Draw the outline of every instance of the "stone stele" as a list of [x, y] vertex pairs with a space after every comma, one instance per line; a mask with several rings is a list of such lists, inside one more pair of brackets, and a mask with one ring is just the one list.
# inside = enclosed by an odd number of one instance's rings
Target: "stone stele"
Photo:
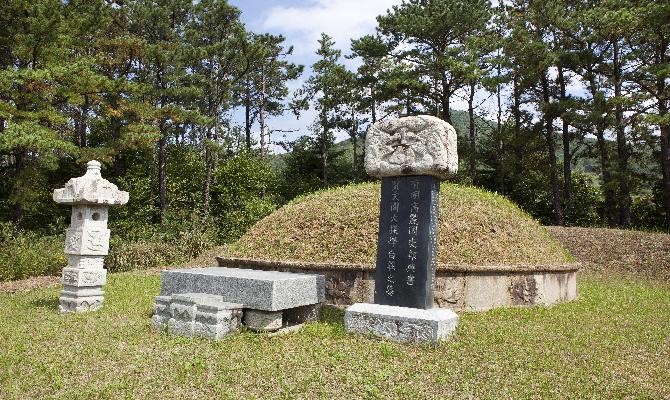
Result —
[[455, 130], [450, 124], [436, 117], [425, 115], [397, 118], [389, 118], [375, 123], [367, 132], [365, 146], [365, 170], [371, 176], [379, 178], [394, 176], [415, 175], [428, 175], [443, 179], [452, 178], [458, 171], [457, 139]]
[[72, 206], [71, 221], [70, 227], [66, 230], [65, 253], [68, 257], [68, 264], [63, 270], [62, 278], [63, 290], [61, 294], [59, 308], [61, 313], [88, 311], [96, 310], [102, 305], [104, 298], [103, 286], [106, 282], [106, 271], [103, 266], [105, 257], [108, 253], [110, 232], [107, 228], [108, 212], [109, 206], [127, 204], [130, 194], [119, 190], [117, 186], [102, 178], [100, 171], [102, 165], [97, 161], [90, 161], [87, 165], [87, 171], [84, 176], [70, 179], [64, 188], [54, 190], [53, 198], [56, 203]]

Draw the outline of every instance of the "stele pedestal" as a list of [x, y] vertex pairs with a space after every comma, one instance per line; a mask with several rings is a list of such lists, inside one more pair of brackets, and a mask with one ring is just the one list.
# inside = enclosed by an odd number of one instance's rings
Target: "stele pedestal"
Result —
[[433, 290], [437, 256], [440, 180], [454, 176], [457, 171], [456, 132], [452, 126], [436, 117], [428, 116], [414, 116], [388, 119], [376, 123], [370, 128], [366, 136], [365, 168], [369, 175], [382, 179], [379, 229], [375, 276], [374, 304], [357, 303], [346, 309], [345, 316], [345, 329], [352, 332], [373, 335], [397, 341], [418, 343], [435, 342], [448, 336], [455, 330], [458, 317], [452, 310], [433, 308]]
[[62, 278], [63, 290], [60, 297], [59, 308], [61, 313], [93, 311], [101, 307], [104, 300], [103, 286], [106, 282], [106, 271], [104, 267], [104, 257], [108, 254], [110, 231], [107, 227], [109, 206], [127, 204], [129, 197], [129, 193], [119, 190], [117, 186], [102, 178], [100, 171], [102, 165], [97, 161], [89, 161], [87, 165], [87, 170], [84, 176], [70, 179], [64, 188], [54, 190], [53, 197], [55, 203], [72, 206], [70, 227], [66, 229], [65, 252], [68, 258], [68, 265], [63, 269]]

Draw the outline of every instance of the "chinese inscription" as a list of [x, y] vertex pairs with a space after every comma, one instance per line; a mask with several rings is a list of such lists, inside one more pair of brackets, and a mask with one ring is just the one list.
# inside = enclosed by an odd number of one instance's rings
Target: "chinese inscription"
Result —
[[382, 178], [382, 196], [380, 208], [380, 220], [375, 282], [375, 303], [416, 308], [431, 308], [433, 299], [432, 295], [436, 261], [437, 229], [439, 206], [439, 180], [430, 176], [401, 176]]

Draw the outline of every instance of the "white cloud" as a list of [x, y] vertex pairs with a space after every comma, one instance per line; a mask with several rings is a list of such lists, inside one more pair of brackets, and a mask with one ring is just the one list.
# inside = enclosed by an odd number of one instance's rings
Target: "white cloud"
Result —
[[289, 42], [295, 45], [295, 54], [299, 56], [314, 53], [318, 47], [317, 41], [323, 31], [334, 39], [338, 48], [347, 51], [350, 45], [350, 39], [359, 37], [374, 32], [376, 25], [376, 16], [385, 13], [393, 4], [399, 4], [401, 0], [313, 0], [303, 6], [277, 6], [270, 8], [264, 16], [260, 24], [263, 30], [278, 31], [287, 36]]

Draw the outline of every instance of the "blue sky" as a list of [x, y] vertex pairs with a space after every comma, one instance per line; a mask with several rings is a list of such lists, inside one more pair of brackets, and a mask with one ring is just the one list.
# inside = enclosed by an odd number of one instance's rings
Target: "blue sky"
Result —
[[[290, 60], [306, 66], [305, 72], [301, 79], [290, 84], [290, 89], [298, 88], [311, 72], [309, 66], [316, 61], [317, 40], [323, 31], [333, 37], [337, 47], [343, 51], [343, 55], [349, 53], [350, 39], [374, 32], [376, 24], [375, 16], [386, 12], [392, 5], [399, 4], [401, 0], [228, 0], [233, 5], [242, 10], [242, 19], [248, 30], [256, 32], [267, 32], [284, 35], [287, 39], [286, 43], [294, 46], [294, 53]], [[309, 133], [307, 128], [312, 122], [315, 116], [315, 112], [307, 111], [298, 120], [291, 114], [269, 120], [269, 129], [299, 130], [299, 133], [289, 134], [287, 139], [294, 139], [301, 135]], [[242, 113], [237, 113], [232, 117], [239, 123], [243, 122]], [[355, 67], [354, 61], [343, 59], [351, 68]], [[283, 140], [280, 133], [271, 140]], [[345, 139], [347, 134], [341, 134], [338, 139]]]
[[[290, 83], [291, 92], [300, 87], [306, 78], [311, 74], [310, 65], [316, 61], [317, 41], [323, 31], [335, 39], [336, 45], [345, 55], [349, 53], [350, 40], [375, 31], [377, 15], [383, 14], [394, 5], [401, 4], [402, 0], [228, 0], [233, 5], [242, 11], [242, 19], [248, 30], [261, 33], [266, 32], [285, 35], [287, 44], [294, 46], [294, 55], [289, 59], [293, 62], [305, 65], [305, 72], [299, 80]], [[294, 130], [299, 132], [289, 134], [284, 138], [278, 133], [270, 139], [275, 140], [292, 140], [301, 135], [309, 134], [308, 127], [313, 121], [316, 115], [312, 110], [303, 113], [298, 120], [291, 113], [268, 120], [269, 129]], [[474, 101], [479, 105], [477, 113], [494, 120], [497, 107], [494, 97], [489, 93], [480, 91]], [[468, 110], [464, 92], [458, 91], [452, 99], [451, 109]], [[569, 93], [578, 96], [584, 93], [584, 87], [580, 82], [573, 80], [568, 87]], [[342, 62], [353, 70], [357, 66], [356, 61], [342, 58]], [[242, 125], [244, 120], [242, 111], [238, 111], [232, 118]], [[345, 132], [336, 136], [338, 140], [348, 138]], [[280, 147], [274, 146], [271, 150], [282, 151]], [[504, 89], [503, 96], [509, 96], [508, 91]], [[556, 71], [552, 69], [549, 73], [555, 75]]]

